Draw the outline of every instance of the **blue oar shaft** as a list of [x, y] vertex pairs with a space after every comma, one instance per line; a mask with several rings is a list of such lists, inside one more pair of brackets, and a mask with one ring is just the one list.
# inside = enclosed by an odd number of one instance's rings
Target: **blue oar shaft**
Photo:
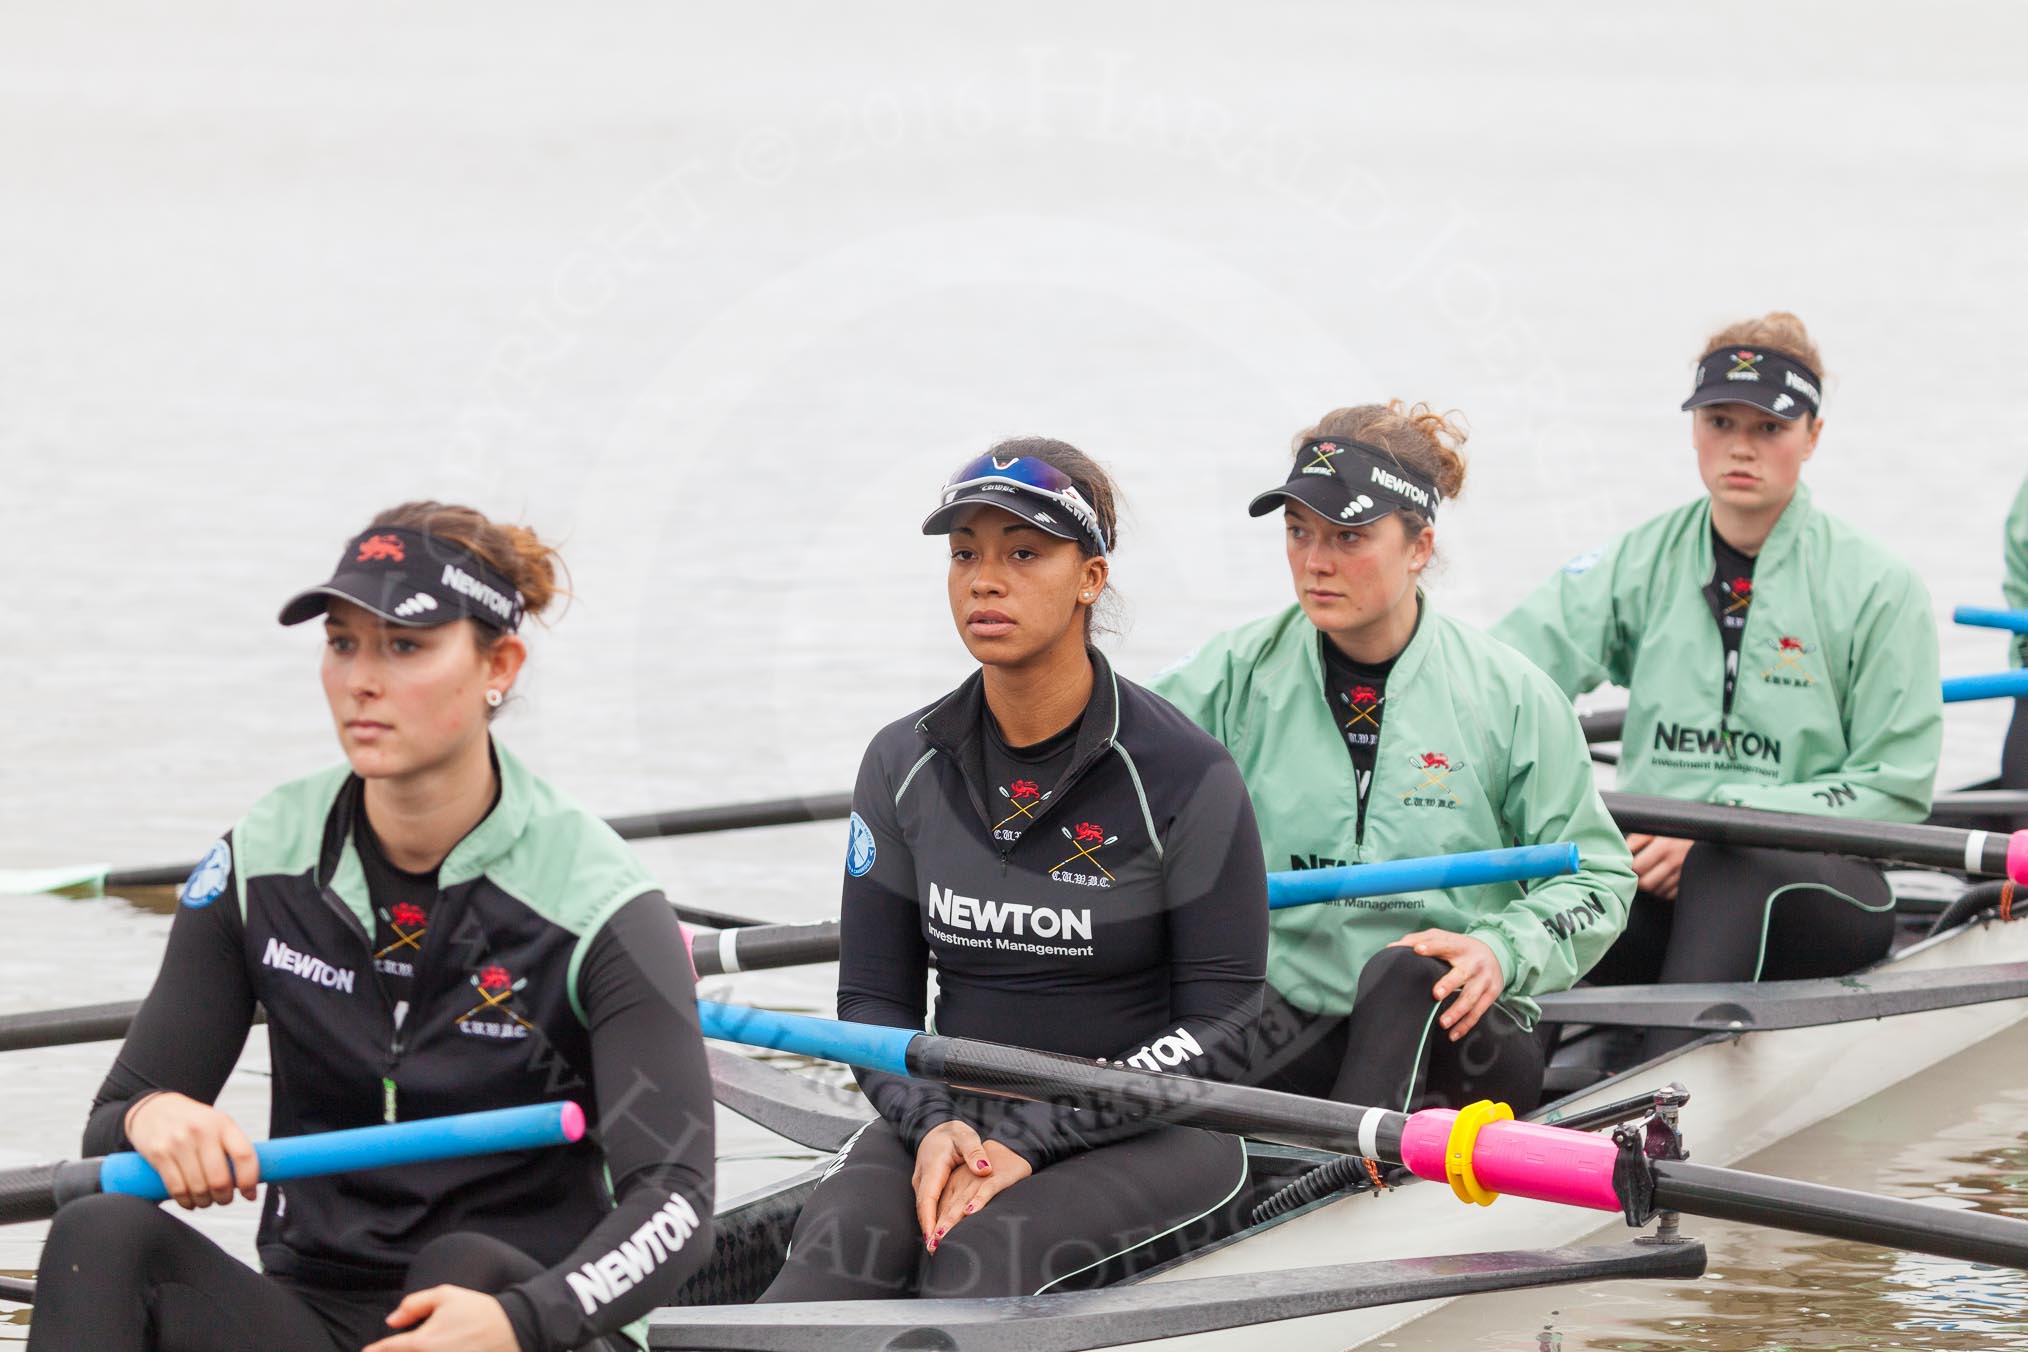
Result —
[[[1280, 908], [1345, 899], [1519, 881], [1571, 873], [1579, 868], [1578, 848], [1571, 842], [1309, 870], [1295, 870], [1268, 874], [1269, 905]], [[696, 972], [704, 976], [837, 960], [840, 937], [839, 922], [829, 921], [810, 924], [767, 926], [688, 934]], [[0, 1019], [0, 1047], [5, 1047], [6, 1023]]]
[[703, 1037], [833, 1061], [872, 1070], [908, 1076], [907, 1048], [921, 1033], [913, 1030], [854, 1023], [701, 1000], [697, 1003]]
[[[269, 1182], [565, 1144], [581, 1138], [585, 1128], [583, 1112], [575, 1102], [555, 1102], [261, 1141], [255, 1145], [263, 1182]], [[168, 1195], [158, 1171], [136, 1152], [119, 1152], [101, 1160], [99, 1189], [160, 1201]]]
[[1449, 855], [1269, 874], [1269, 906], [1276, 909], [1351, 898], [1522, 881], [1574, 873], [1579, 868], [1579, 853], [1576, 844], [1567, 842]]
[[1999, 673], [1945, 679], [1942, 683], [1942, 701], [1948, 703], [2000, 698], [2028, 698], [2028, 667]]
[[2028, 609], [1998, 609], [1962, 606], [1956, 609], [1953, 614], [1954, 621], [1959, 625], [2006, 630], [2018, 633], [2028, 633]]

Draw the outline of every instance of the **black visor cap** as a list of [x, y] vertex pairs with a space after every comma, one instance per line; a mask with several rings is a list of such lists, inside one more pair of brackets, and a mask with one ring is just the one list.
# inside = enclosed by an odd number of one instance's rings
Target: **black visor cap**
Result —
[[367, 529], [348, 543], [330, 580], [294, 595], [277, 616], [282, 625], [296, 625], [326, 612], [332, 598], [354, 602], [388, 623], [415, 628], [434, 627], [469, 617], [510, 633], [518, 629], [523, 615], [523, 598], [510, 582], [470, 552], [444, 539], [408, 528], [380, 527]]
[[1263, 516], [1290, 500], [1297, 501], [1329, 519], [1349, 525], [1365, 525], [1402, 510], [1416, 511], [1433, 524], [1441, 499], [1435, 484], [1403, 465], [1384, 449], [1367, 443], [1331, 438], [1321, 438], [1305, 442], [1297, 453], [1287, 481], [1252, 498], [1248, 510], [1250, 516]]
[[1713, 404], [1745, 403], [1786, 421], [1822, 411], [1822, 380], [1810, 367], [1794, 357], [1776, 349], [1739, 344], [1714, 350], [1699, 360], [1694, 392], [1680, 407], [1685, 411]]

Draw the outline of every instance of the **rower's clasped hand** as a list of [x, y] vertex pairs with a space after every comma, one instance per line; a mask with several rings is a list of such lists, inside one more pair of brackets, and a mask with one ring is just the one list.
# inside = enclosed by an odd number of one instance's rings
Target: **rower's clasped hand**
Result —
[[981, 1209], [992, 1196], [1033, 1172], [1027, 1161], [996, 1141], [983, 1141], [970, 1124], [954, 1118], [930, 1130], [918, 1148], [913, 1178], [917, 1215], [926, 1248], [933, 1253], [942, 1237], [964, 1216]]
[[368, 1344], [361, 1352], [518, 1352], [519, 1343], [504, 1309], [494, 1296], [457, 1286], [441, 1285], [408, 1294], [386, 1320], [391, 1328], [411, 1330]]
[[1502, 992], [1505, 980], [1497, 957], [1489, 946], [1476, 938], [1440, 929], [1430, 929], [1407, 934], [1389, 947], [1409, 947], [1420, 956], [1433, 957], [1449, 962], [1452, 968], [1432, 987], [1432, 996], [1440, 1005], [1455, 992], [1458, 997], [1438, 1020], [1452, 1042], [1459, 1041], [1469, 1033]]
[[987, 1140], [982, 1147], [990, 1166], [986, 1170], [952, 1171], [939, 1204], [934, 1233], [928, 1242], [931, 1253], [960, 1220], [983, 1209], [994, 1196], [1031, 1175], [1034, 1169], [1026, 1159], [996, 1140]]
[[124, 1127], [129, 1144], [160, 1174], [170, 1199], [186, 1210], [230, 1203], [236, 1192], [250, 1202], [256, 1199], [261, 1165], [251, 1142], [230, 1116], [212, 1106], [174, 1092], [164, 1091], [146, 1095], [127, 1110]]

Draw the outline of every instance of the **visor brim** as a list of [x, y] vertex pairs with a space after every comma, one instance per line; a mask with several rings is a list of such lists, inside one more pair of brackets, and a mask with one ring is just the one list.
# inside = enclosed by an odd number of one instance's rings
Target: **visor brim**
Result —
[[1789, 410], [1785, 411], [1772, 407], [1778, 398], [1786, 392], [1777, 387], [1741, 381], [1727, 386], [1708, 386], [1699, 389], [1679, 407], [1684, 411], [1690, 411], [1696, 408], [1729, 403], [1743, 404], [1787, 422], [1792, 422], [1813, 411], [1807, 402], [1789, 395], [1793, 402]]
[[436, 627], [467, 617], [463, 612], [441, 608], [426, 612], [423, 618], [399, 617], [383, 606], [386, 598], [385, 577], [351, 577], [340, 575], [329, 582], [300, 592], [288, 600], [278, 614], [278, 622], [284, 626], [298, 625], [327, 612], [332, 599], [344, 600], [365, 609], [386, 623], [402, 627], [419, 628]]
[[1018, 517], [1048, 534], [1076, 542], [1086, 542], [1087, 532], [1077, 520], [1068, 518], [1060, 506], [1018, 490], [979, 488], [965, 491], [952, 501], [939, 507], [924, 519], [921, 530], [924, 535], [948, 535], [966, 509], [975, 506], [998, 508]]
[[1294, 501], [1331, 520], [1349, 526], [1369, 524], [1401, 510], [1400, 505], [1384, 499], [1376, 500], [1367, 508], [1351, 517], [1344, 514], [1354, 499], [1337, 477], [1317, 476], [1309, 479], [1291, 481], [1261, 493], [1251, 500], [1248, 507], [1249, 517], [1261, 517], [1281, 508], [1289, 501]]

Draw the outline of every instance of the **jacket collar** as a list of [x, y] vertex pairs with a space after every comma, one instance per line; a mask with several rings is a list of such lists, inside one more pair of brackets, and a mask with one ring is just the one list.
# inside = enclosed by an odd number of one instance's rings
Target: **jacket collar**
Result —
[[[1417, 590], [1418, 612], [1415, 628], [1407, 645], [1397, 657], [1387, 677], [1389, 689], [1393, 688], [1397, 682], [1406, 683], [1413, 680], [1426, 660], [1433, 643], [1432, 605], [1426, 593], [1419, 586]], [[1293, 609], [1292, 617], [1307, 625], [1314, 636], [1314, 641], [1303, 644], [1304, 658], [1313, 684], [1322, 687], [1326, 678], [1323, 667], [1322, 644], [1330, 641], [1327, 635], [1309, 622], [1298, 603]]]
[[[983, 779], [983, 753], [980, 730], [985, 708], [982, 668], [920, 718], [915, 726], [932, 747], [954, 758], [977, 783]], [[1071, 764], [1064, 779], [1067, 784], [1113, 746], [1118, 734], [1121, 707], [1118, 679], [1104, 655], [1097, 648], [1086, 647], [1093, 669], [1093, 690], [1084, 711]]]
[[[1796, 546], [1813, 511], [1811, 495], [1806, 485], [1799, 480], [1793, 495], [1754, 560], [1756, 577], [1764, 567], [1780, 564]], [[1701, 574], [1708, 582], [1717, 563], [1711, 540], [1712, 532], [1710, 501], [1708, 495], [1702, 502], [1697, 518], [1700, 528], [1696, 544]]]
[[[531, 775], [521, 761], [494, 739], [489, 748], [500, 786], [498, 799], [485, 817], [455, 845], [438, 868], [438, 887], [445, 890], [483, 875], [512, 849], [524, 833], [532, 809]], [[363, 779], [352, 773], [341, 784], [327, 822], [319, 874], [322, 881], [370, 936], [373, 932], [373, 916], [364, 867], [359, 859], [353, 830], [363, 808]]]

